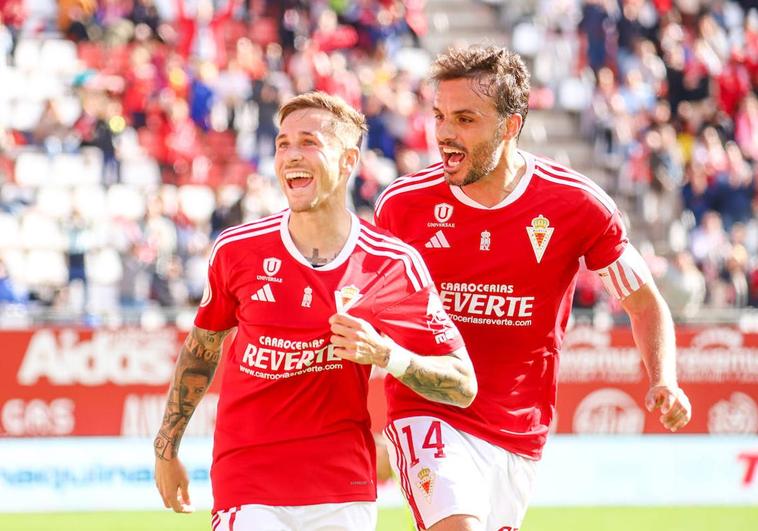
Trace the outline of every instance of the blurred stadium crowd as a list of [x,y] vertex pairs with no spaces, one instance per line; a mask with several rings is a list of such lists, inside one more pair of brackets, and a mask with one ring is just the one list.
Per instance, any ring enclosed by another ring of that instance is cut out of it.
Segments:
[[[362,164],[351,185],[355,210],[369,218],[376,195],[396,176],[419,168],[436,158],[431,111],[432,88],[424,79],[432,56],[420,46],[430,21],[423,15],[424,0],[297,1],[221,0],[0,0],[0,322],[43,311],[48,321],[86,320],[91,323],[121,315],[124,309],[176,308],[197,302],[203,290],[208,247],[219,230],[284,208],[273,171],[275,113],[282,99],[313,88],[340,95],[367,115],[370,127]],[[645,253],[666,297],[678,316],[694,315],[700,309],[758,307],[758,99],[758,8],[755,1],[637,0],[536,0],[530,19],[509,20],[506,2],[489,2],[513,31],[511,44],[528,59],[534,75],[533,107],[575,112],[609,180],[608,187],[651,243]],[[593,275],[581,275],[575,303],[589,308],[606,299]]]

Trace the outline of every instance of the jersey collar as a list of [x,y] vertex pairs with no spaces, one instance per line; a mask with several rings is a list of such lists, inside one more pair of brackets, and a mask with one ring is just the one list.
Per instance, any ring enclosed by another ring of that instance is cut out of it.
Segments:
[[517,151],[523,158],[526,164],[526,167],[524,175],[514,190],[499,203],[491,207],[485,206],[477,202],[465,194],[461,188],[457,186],[449,185],[452,195],[462,203],[473,208],[484,210],[496,210],[505,207],[514,202],[522,196],[526,190],[532,177],[534,169],[534,160],[531,154],[521,150]]
[[288,223],[291,212],[288,208],[282,217],[280,225],[280,234],[283,244],[288,252],[296,261],[309,268],[315,271],[329,271],[334,270],[344,264],[352,253],[356,245],[360,231],[360,222],[355,214],[350,211],[351,227],[347,240],[343,247],[334,260],[322,266],[314,267],[300,252],[294,243],[288,229]]

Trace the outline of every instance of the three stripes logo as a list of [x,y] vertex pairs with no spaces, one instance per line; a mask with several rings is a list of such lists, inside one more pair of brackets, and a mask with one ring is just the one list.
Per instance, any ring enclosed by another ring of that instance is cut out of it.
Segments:
[[251,295],[251,300],[255,301],[268,302],[276,302],[276,301],[269,284],[265,284],[264,286],[257,290],[255,294]]
[[426,248],[449,248],[451,247],[444,234],[442,230],[438,230],[432,237],[425,245]]

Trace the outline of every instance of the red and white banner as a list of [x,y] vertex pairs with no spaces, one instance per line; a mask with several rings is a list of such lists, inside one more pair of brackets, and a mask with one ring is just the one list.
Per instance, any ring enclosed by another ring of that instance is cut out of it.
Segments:
[[[160,424],[167,391],[184,333],[171,328],[151,331],[136,329],[99,330],[41,329],[20,331],[0,331],[3,354],[0,358],[0,436],[75,436],[102,435],[152,436]],[[628,328],[617,328],[604,332],[578,326],[568,334],[562,352],[556,431],[560,433],[665,433],[656,416],[644,411],[643,401],[648,381]],[[682,433],[758,433],[758,335],[727,327],[678,328],[679,380],[692,401],[694,417]],[[213,432],[219,381],[218,377],[194,414],[186,433],[193,435],[209,435]],[[369,404],[376,432],[383,426],[385,410],[382,379],[371,380]]]
[[[147,331],[140,329],[95,330],[55,329],[39,329],[20,331],[0,331],[0,341],[4,348],[0,362],[0,436],[128,435],[133,436],[152,436],[159,426],[175,361],[185,334],[174,329]],[[188,427],[188,434],[207,435],[212,433],[215,420],[218,382],[214,382]]]
[[[644,407],[644,396],[648,389],[648,379],[629,328],[618,327],[604,333],[590,328],[576,327],[568,334],[561,353],[558,393],[558,409],[556,431],[560,433],[669,433],[658,421],[659,413],[648,414]],[[731,327],[678,327],[677,332],[679,384],[689,396],[693,409],[693,420],[679,433],[758,434],[758,334],[741,332]]]

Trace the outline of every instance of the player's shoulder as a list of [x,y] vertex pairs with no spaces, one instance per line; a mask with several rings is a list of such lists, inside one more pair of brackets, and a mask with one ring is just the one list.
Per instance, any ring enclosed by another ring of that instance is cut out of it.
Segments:
[[612,215],[617,209],[615,202],[602,188],[589,177],[553,160],[530,154],[526,154],[533,159],[533,177],[539,180],[542,185],[558,194],[564,196],[568,195],[572,196],[570,203],[575,207],[582,203],[591,204],[605,211],[606,215]]
[[210,260],[211,265],[219,255],[219,253],[234,254],[239,252],[248,253],[250,244],[260,248],[261,243],[268,239],[274,238],[280,230],[281,223],[287,212],[287,209],[279,212],[254,221],[249,223],[233,226],[226,229],[219,234],[215,241],[211,251]]
[[445,181],[442,163],[440,162],[428,166],[420,171],[399,177],[392,182],[379,196],[375,204],[375,215],[378,217],[383,209],[391,207],[399,203],[398,199],[416,200],[418,196],[428,197],[429,188],[444,185]]
[[391,268],[407,277],[416,290],[433,283],[428,270],[420,254],[415,248],[392,235],[387,231],[378,227],[362,219],[357,244],[366,254],[376,257],[385,263],[396,267]]

